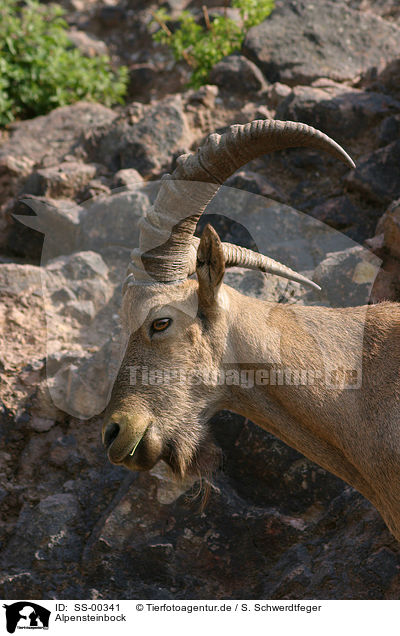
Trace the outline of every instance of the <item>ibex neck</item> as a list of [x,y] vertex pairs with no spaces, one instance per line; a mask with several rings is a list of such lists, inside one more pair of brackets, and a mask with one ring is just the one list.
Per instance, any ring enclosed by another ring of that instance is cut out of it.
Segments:
[[337,368],[351,369],[361,365],[363,331],[365,314],[364,308],[343,311],[320,307],[309,307],[264,302],[253,298],[245,297],[229,288],[230,314],[230,330],[228,352],[231,357],[225,366],[236,366],[240,374],[239,381],[232,386],[226,408],[245,416],[357,488],[372,501],[374,496],[362,469],[355,463],[349,461],[348,456],[358,458],[358,433],[362,416],[361,388],[357,384],[360,378],[356,377],[354,387],[329,386],[332,372]]

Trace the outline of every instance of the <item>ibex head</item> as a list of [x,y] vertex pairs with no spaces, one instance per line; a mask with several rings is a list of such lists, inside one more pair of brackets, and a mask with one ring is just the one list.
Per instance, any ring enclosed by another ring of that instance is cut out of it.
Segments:
[[341,147],[324,134],[304,124],[260,119],[244,126],[234,125],[224,135],[211,134],[195,155],[182,155],[172,175],[165,176],[154,206],[142,223],[139,250],[134,250],[131,267],[124,289],[123,312],[130,335],[125,355],[114,385],[103,428],[103,439],[111,462],[136,470],[148,470],[160,459],[165,460],[179,477],[189,472],[203,473],[214,466],[215,451],[207,424],[211,416],[223,408],[241,411],[232,403],[232,386],[209,381],[199,369],[216,378],[229,351],[236,360],[242,360],[240,348],[251,346],[252,329],[257,330],[257,318],[249,299],[223,284],[224,268],[237,266],[269,272],[317,288],[316,284],[285,266],[265,256],[232,244],[222,243],[214,230],[207,225],[200,239],[193,237],[198,220],[222,183],[240,167],[256,157],[274,150],[302,146],[324,150],[353,167],[353,162]]

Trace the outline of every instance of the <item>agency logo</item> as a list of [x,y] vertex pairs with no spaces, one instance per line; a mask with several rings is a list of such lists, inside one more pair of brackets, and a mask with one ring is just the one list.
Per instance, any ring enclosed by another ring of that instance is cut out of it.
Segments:
[[8,633],[13,634],[16,629],[48,629],[49,619],[51,612],[47,609],[35,603],[28,601],[21,601],[9,605],[5,604],[3,606],[6,611],[6,626]]

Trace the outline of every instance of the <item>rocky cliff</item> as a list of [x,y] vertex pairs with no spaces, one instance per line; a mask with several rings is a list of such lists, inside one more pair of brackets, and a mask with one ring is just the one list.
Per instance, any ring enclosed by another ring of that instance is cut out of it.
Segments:
[[[227,184],[244,191],[232,203],[233,224],[211,213],[223,238],[252,242],[240,225],[242,210],[247,206],[255,227],[266,206],[271,213],[271,256],[309,272],[317,267],[328,301],[346,304],[400,298],[400,9],[392,0],[280,1],[270,19],[249,31],[241,53],[222,60],[211,73],[210,84],[197,91],[186,90],[187,70],[149,38],[150,4],[139,0],[115,2],[65,0],[72,37],[87,53],[109,51],[115,61],[130,65],[130,83],[128,105],[111,110],[88,102],[61,108],[45,116],[12,125],[0,137],[0,506],[0,598],[152,598],[391,599],[400,597],[400,548],[371,504],[353,489],[251,423],[226,412],[215,417],[212,426],[224,459],[204,511],[195,497],[199,484],[174,485],[161,463],[149,474],[134,474],[108,464],[100,439],[101,411],[110,381],[106,371],[117,355],[115,348],[123,274],[139,221],[154,197],[152,183],[172,167],[178,155],[195,148],[209,132],[260,118],[273,117],[305,122],[323,130],[344,146],[358,164],[354,172],[312,151],[292,150],[260,158],[236,173]],[[300,287],[238,270],[229,274],[229,282],[245,292],[282,302],[306,302]],[[354,273],[365,252],[355,242],[373,252],[383,264],[376,278],[359,280]],[[169,9],[199,8],[202,3],[168,0]],[[248,207],[240,197],[256,197]],[[23,225],[12,215],[27,215]],[[292,214],[294,208],[308,216]]]

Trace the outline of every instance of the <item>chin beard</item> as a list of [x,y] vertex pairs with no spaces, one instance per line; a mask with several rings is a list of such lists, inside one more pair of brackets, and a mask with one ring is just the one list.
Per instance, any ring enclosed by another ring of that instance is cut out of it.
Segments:
[[220,467],[222,462],[222,454],[221,449],[215,444],[210,432],[193,450],[189,456],[181,450],[176,442],[170,442],[165,453],[162,458],[170,467],[177,481],[182,481],[188,477],[194,477],[198,479],[200,483],[199,491],[195,495],[195,497],[202,495],[202,508],[204,507],[209,495],[212,483],[213,476]]

